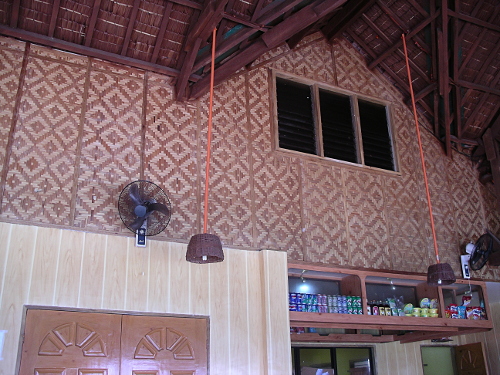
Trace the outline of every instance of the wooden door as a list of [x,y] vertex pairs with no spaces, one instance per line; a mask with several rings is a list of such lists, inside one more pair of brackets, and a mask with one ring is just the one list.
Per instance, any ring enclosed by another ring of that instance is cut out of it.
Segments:
[[477,342],[479,343],[475,343],[458,346],[455,348],[455,352],[458,375],[488,375],[488,372],[482,348],[482,342]]
[[191,318],[125,315],[116,314],[75,312],[29,309],[26,316],[25,333],[19,374],[24,375],[208,375],[208,345],[207,320],[203,318]]
[[169,317],[124,315],[122,327],[122,375],[146,374],[151,375],[207,375],[207,319]]
[[120,327],[121,316],[114,314],[69,312],[46,310],[27,310],[25,334],[22,351],[20,374],[25,375],[114,375],[120,375]]

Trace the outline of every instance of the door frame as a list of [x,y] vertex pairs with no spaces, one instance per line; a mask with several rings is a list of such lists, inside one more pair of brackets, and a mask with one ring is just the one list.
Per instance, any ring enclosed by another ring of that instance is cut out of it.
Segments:
[[421,356],[420,361],[422,368],[423,373],[425,374],[425,370],[424,365],[422,353],[422,348],[426,348],[445,347],[450,348],[452,355],[452,365],[454,373],[455,374],[459,373],[458,372],[456,367],[456,363],[455,358],[456,358],[455,349],[456,345],[446,345],[443,344],[439,345],[420,345],[420,352]]
[[110,310],[102,309],[80,308],[55,306],[23,305],[22,315],[22,319],[19,336],[17,357],[16,362],[15,374],[20,375],[20,371],[22,351],[25,333],[26,319],[28,310],[46,310],[68,312],[91,313],[99,313],[123,315],[147,316],[158,317],[189,318],[202,319],[206,319],[207,339],[206,345],[207,355],[207,374],[210,375],[210,317],[206,315],[185,314],[167,313],[144,312],[128,310]]

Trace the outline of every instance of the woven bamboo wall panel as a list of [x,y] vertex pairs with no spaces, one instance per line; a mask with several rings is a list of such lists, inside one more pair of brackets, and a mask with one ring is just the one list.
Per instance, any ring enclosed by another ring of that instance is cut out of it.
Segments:
[[385,269],[390,268],[389,239],[388,232],[388,219],[385,212],[384,191],[384,179],[381,175],[376,175],[365,172],[360,172],[348,170],[344,170],[343,173],[346,195],[347,225],[349,233],[350,264],[354,266],[363,266],[370,263],[374,268],[380,268]]
[[[216,87],[210,183],[208,230],[219,235],[224,245],[248,249],[273,249],[287,251],[289,259],[340,265],[422,272],[434,261],[430,224],[412,114],[389,83],[384,82],[377,73],[370,73],[353,48],[342,42],[329,45],[313,36],[307,38],[292,52],[284,45],[262,56],[257,65]],[[122,188],[131,181],[142,178],[155,182],[164,189],[172,201],[173,211],[171,222],[160,238],[184,242],[202,230],[203,196],[207,130],[208,94],[195,102],[179,103],[174,100],[174,79],[33,45],[29,54],[22,96],[16,97],[25,45],[12,40],[12,48],[0,40],[0,87],[2,139],[0,155],[10,155],[8,169],[1,177],[6,186],[0,218],[132,235],[119,220],[117,201]],[[387,173],[276,150],[271,67],[300,76],[390,101],[398,158],[398,173]],[[466,240],[476,239],[485,228],[500,233],[500,222],[494,194],[477,182],[476,171],[467,159],[457,155],[450,159],[445,156],[438,141],[424,131],[423,138],[442,261],[449,261],[459,276],[458,257]],[[13,135],[12,149],[6,154],[7,139],[15,106],[20,110]],[[500,271],[486,268],[479,273],[490,279],[499,278]]]
[[[218,86],[214,93],[212,152],[211,159],[209,213],[209,222],[212,231],[233,245],[245,247],[252,247],[253,237],[251,187],[251,173],[248,116],[247,117],[245,88],[246,82],[244,74],[230,80],[227,84]],[[206,136],[202,136],[204,148],[206,148]],[[202,111],[202,123],[205,122],[206,114]],[[209,107],[202,103],[202,108]]]
[[160,236],[189,240],[191,236],[200,231],[199,222],[200,203],[199,184],[198,136],[197,116],[198,109],[196,104],[185,104],[176,102],[173,97],[173,90],[172,79],[151,73],[148,79],[146,121],[145,150],[145,167],[144,178],[157,184],[164,189],[172,204],[172,218],[166,229]]
[[253,163],[254,189],[254,205],[256,221],[255,228],[255,247],[265,249],[273,249],[286,250],[294,259],[303,258],[302,228],[300,186],[300,166],[297,159],[283,156],[279,158],[272,153],[259,155],[255,153]]
[[126,231],[120,220],[116,206],[118,197],[123,187],[130,182],[140,178],[141,172],[141,135],[143,91],[143,81],[125,76],[110,74],[99,71],[91,71],[86,108],[84,130],[82,136],[82,142],[80,168],[78,178],[75,220],[75,226],[91,229],[107,230],[115,232]]
[[265,153],[269,152],[272,148],[272,144],[273,130],[270,126],[273,113],[270,104],[270,93],[268,80],[269,76],[267,69],[255,69],[246,75],[247,79],[248,101],[247,108],[250,130],[250,144],[252,148],[252,152]]
[[304,240],[306,245],[304,249],[304,257],[306,261],[330,263],[344,265],[349,265],[349,251],[347,229],[344,224],[346,216],[345,197],[341,168],[324,165],[320,163],[305,162],[302,169],[302,191],[304,231]]
[[394,88],[390,86],[384,78],[376,71],[371,71],[366,67],[366,63],[361,59],[359,54],[354,49],[347,41],[343,40],[334,46],[336,70],[336,76],[339,87],[376,98],[393,102],[395,98],[400,98],[401,96]]
[[74,167],[76,160],[76,146],[78,142],[78,134],[85,77],[85,71],[78,66],[61,63],[52,60],[29,57],[19,114],[10,160],[2,211],[6,217],[24,220],[30,220],[65,225],[70,224],[70,211],[73,191]]
[[7,45],[0,43],[0,175],[2,175],[7,148],[8,141],[13,118],[20,77],[23,58],[24,43],[21,45],[15,45],[11,48]]

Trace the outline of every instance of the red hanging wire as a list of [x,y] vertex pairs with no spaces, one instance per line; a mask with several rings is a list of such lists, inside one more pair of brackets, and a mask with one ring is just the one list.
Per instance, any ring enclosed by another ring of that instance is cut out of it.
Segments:
[[402,37],[405,59],[410,91],[413,111],[416,128],[421,161],[423,171],[428,207],[430,218],[433,241],[434,247],[437,263],[440,263],[437,241],[435,225],[434,221],[429,187],[426,169],[424,156],[419,127],[418,122],[417,113],[414,94],[409,63],[405,36],[402,33]]
[[204,202],[204,217],[203,232],[207,233],[208,206],[209,179],[210,158],[211,152],[212,123],[213,100],[214,82],[215,56],[216,28],[214,28],[212,35],[212,54],[211,63],[210,86],[209,106],[208,127],[207,147],[206,164],[205,189]]

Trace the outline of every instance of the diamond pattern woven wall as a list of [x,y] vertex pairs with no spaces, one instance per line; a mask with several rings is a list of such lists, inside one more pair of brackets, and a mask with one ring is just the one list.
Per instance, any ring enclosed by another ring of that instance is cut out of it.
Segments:
[[25,43],[15,41],[5,38],[0,38],[0,175],[2,175],[10,132],[15,108],[16,100],[21,72]]
[[75,220],[75,226],[83,228],[105,230],[116,232],[125,231],[119,217],[116,207],[117,199],[121,190],[125,185],[141,177],[142,108],[144,87],[143,80],[133,76],[109,73],[113,68],[112,64],[97,63],[91,69],[82,139],[80,167],[78,178]]
[[[287,251],[289,259],[349,266],[424,272],[434,259],[428,213],[412,115],[397,92],[376,72],[369,72],[355,50],[347,42],[339,41],[330,46],[316,35],[304,39],[292,52],[284,45],[264,55],[249,69],[215,88],[214,130],[209,203],[209,231],[218,234],[226,246],[248,249],[273,249]],[[26,74],[20,76],[25,44],[8,39],[0,39],[0,101],[0,154],[9,168],[0,175],[5,186],[0,219],[57,225],[87,230],[129,234],[120,221],[116,205],[121,188],[135,179],[144,178],[161,185],[173,201],[172,221],[159,238],[185,242],[202,227],[208,95],[195,102],[179,103],[173,99],[174,79],[32,45],[28,56]],[[398,155],[398,173],[375,172],[367,169],[275,150],[273,90],[270,68],[391,102],[393,129]],[[442,261],[449,261],[459,275],[458,257],[466,241],[477,238],[486,227],[499,234],[500,222],[494,194],[479,184],[470,161],[460,155],[448,160],[438,142],[424,131],[424,142]],[[6,149],[15,106],[19,108],[11,150]],[[498,270],[485,269],[479,274],[488,279],[499,278]],[[18,84],[24,79],[22,96],[16,97]]]
[[66,54],[54,52],[47,58],[37,58],[37,51],[40,47],[32,46],[32,54],[28,61],[20,108],[6,182],[2,211],[7,218],[37,221],[53,224],[70,225],[70,216],[77,149],[85,73],[85,60],[80,58],[77,64],[68,64],[58,58]]
[[144,178],[155,182],[165,190],[172,203],[172,218],[166,229],[160,236],[189,240],[193,234],[200,233],[200,213],[201,202],[199,186],[201,166],[201,160],[198,160],[199,150],[198,144],[200,136],[197,122],[198,110],[198,105],[190,103],[185,104],[176,102],[173,97],[173,91],[172,78],[151,74],[148,79],[145,148],[145,169]]

